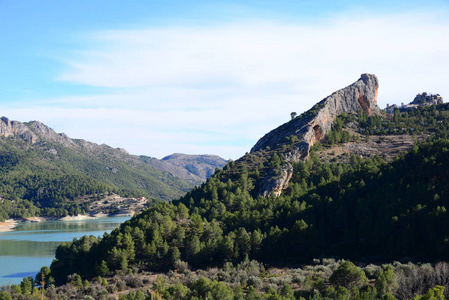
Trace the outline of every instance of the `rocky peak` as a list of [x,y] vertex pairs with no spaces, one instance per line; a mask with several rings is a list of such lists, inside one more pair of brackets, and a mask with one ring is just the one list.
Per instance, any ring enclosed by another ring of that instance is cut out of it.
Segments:
[[10,126],[10,122],[8,118],[3,116],[4,117],[1,117],[2,122],[7,126]]
[[36,132],[37,133],[47,135],[56,133],[54,131],[54,130],[44,124],[39,121],[33,121],[28,124],[29,128]]
[[51,141],[60,143],[66,146],[72,146],[74,143],[69,137],[64,134],[60,134],[56,133],[53,129],[42,123],[38,121],[34,121],[28,122],[23,123],[18,121],[11,121],[6,117],[1,117],[0,126],[0,136],[7,137],[17,137],[21,139],[31,145],[32,145],[38,142],[47,141]]
[[308,159],[310,149],[315,143],[323,139],[329,132],[336,117],[342,113],[356,113],[362,109],[370,115],[379,113],[380,109],[377,105],[377,97],[379,84],[376,76],[371,74],[362,74],[359,80],[348,86],[335,92],[318,103],[308,111],[294,118],[290,121],[271,131],[261,138],[251,150],[252,153],[260,150],[269,149],[281,149],[282,145],[292,144],[293,140],[293,151],[291,146],[288,151],[279,151],[282,155],[285,162],[280,172],[273,172],[267,176],[261,186],[260,193],[264,196],[269,196],[270,194],[279,195],[287,187],[293,172],[292,162]]
[[17,136],[18,136],[27,142],[31,144],[32,144],[36,143],[38,139],[37,135],[30,130],[26,125],[20,122],[14,121],[10,121],[7,117],[3,117],[1,118],[0,127],[0,136],[4,137]]
[[443,102],[443,98],[438,94],[428,94],[425,92],[418,94],[410,104],[413,105],[413,104],[420,105],[433,105],[442,104]]

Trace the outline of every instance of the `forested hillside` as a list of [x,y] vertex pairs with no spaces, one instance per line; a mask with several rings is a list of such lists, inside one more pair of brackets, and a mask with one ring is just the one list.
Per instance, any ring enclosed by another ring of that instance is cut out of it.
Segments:
[[[88,203],[76,203],[75,199],[80,196],[110,193],[117,193],[124,196],[144,196],[159,199],[168,199],[178,196],[188,189],[190,185],[179,179],[143,164],[137,168],[117,159],[112,159],[105,154],[101,156],[81,155],[70,149],[57,144],[46,143],[38,146],[31,147],[22,141],[3,137],[0,146],[0,156],[2,163],[0,174],[1,181],[0,188],[0,194],[3,200],[1,204],[2,218],[15,217],[28,217],[36,215],[59,216],[82,213]],[[109,170],[105,165],[111,165]],[[48,147],[55,151],[49,151]]]
[[[162,162],[154,168],[139,156],[130,155],[122,149],[115,149],[105,145],[99,145],[82,140],[71,139],[63,134],[58,134],[52,129],[37,121],[26,123],[11,121],[4,117],[0,121],[0,221],[13,217],[21,218],[35,216],[57,216],[74,215],[87,212],[88,203],[84,201],[76,201],[86,196],[95,199],[113,193],[119,194],[125,197],[131,196],[136,197],[144,196],[151,199],[168,200],[179,198],[194,186],[204,181],[206,177],[202,177],[189,173],[180,163],[176,166],[156,159],[151,160]],[[197,162],[198,166],[215,169],[224,165],[224,160],[217,160],[210,166],[208,161]],[[183,176],[172,175],[178,174],[183,169]],[[166,164],[172,167],[167,169]]]
[[[136,262],[150,269],[170,268],[174,260],[181,259],[196,267],[218,265],[226,261],[238,261],[247,257],[276,265],[304,263],[315,257],[329,257],[334,256],[380,262],[395,260],[407,257],[428,261],[447,259],[448,247],[444,237],[449,233],[442,224],[447,224],[449,160],[449,141],[438,140],[434,142],[422,144],[388,165],[378,157],[371,159],[350,158],[350,164],[332,164],[321,162],[314,156],[307,161],[298,163],[291,188],[282,197],[256,198],[251,196],[255,173],[242,173],[238,180],[223,182],[219,178],[233,169],[227,168],[215,175],[205,184],[189,193],[179,201],[157,205],[128,222],[98,243],[92,240],[80,240],[72,245],[64,244],[58,250],[53,268],[56,278],[64,280],[69,273],[96,275],[93,262],[99,259],[106,262],[110,270],[118,270]],[[94,245],[91,251],[79,256],[77,249],[86,247],[85,243]],[[67,264],[74,268],[67,270]]]
[[[49,275],[59,284],[65,283],[69,275],[75,273],[85,278],[132,272],[183,270],[188,265],[200,269],[254,259],[272,267],[291,267],[311,262],[315,258],[335,257],[349,259],[363,264],[391,262],[395,260],[422,262],[444,261],[448,259],[448,235],[449,142],[443,132],[426,127],[428,142],[419,143],[410,150],[388,162],[378,156],[367,158],[347,154],[343,159],[320,160],[320,148],[333,146],[319,143],[311,151],[309,159],[295,163],[289,187],[279,196],[262,197],[258,192],[258,185],[267,173],[279,170],[283,163],[283,153],[267,149],[248,154],[238,161],[228,163],[226,167],[212,176],[206,183],[194,189],[179,200],[154,206],[124,224],[118,229],[100,239],[90,236],[59,246]],[[413,272],[397,287],[398,275],[402,269],[394,267],[376,267],[377,273],[369,275],[369,270],[340,262],[331,269],[329,275],[322,277],[307,277],[309,281],[300,281],[295,288],[295,296],[311,297],[315,291],[323,296],[336,297],[346,290],[354,300],[363,297],[382,297],[387,294],[403,299],[424,293],[437,284],[446,284],[440,280],[420,284]],[[356,123],[356,128],[362,128],[370,119],[362,115],[357,115],[349,122],[337,121],[333,134],[346,130],[349,123]],[[344,274],[353,272],[360,282],[351,286],[347,281],[337,279],[339,269]],[[404,283],[418,285],[406,296],[401,296],[398,291],[406,289]],[[240,285],[244,297],[251,299],[252,290]],[[191,293],[199,293],[193,281],[186,289]],[[444,116],[448,107],[440,106],[438,116]],[[446,119],[438,119],[431,124],[447,125]],[[395,280],[378,287],[386,276]],[[376,284],[374,288],[364,276],[372,277]],[[334,292],[325,293],[326,288],[334,286]],[[436,288],[428,293],[439,293],[443,291]],[[233,284],[232,294],[239,293]],[[284,299],[279,289],[275,294]],[[270,293],[263,295],[257,292],[260,297],[269,297]],[[435,112],[422,119],[427,121]],[[284,143],[281,148],[285,150],[289,145]],[[403,114],[395,118],[406,118]],[[171,299],[170,292],[165,297]]]

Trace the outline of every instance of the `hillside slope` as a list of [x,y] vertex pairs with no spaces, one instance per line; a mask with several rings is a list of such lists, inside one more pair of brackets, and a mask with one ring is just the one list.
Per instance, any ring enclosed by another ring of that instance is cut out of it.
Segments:
[[[253,258],[268,264],[282,266],[307,262],[316,257],[336,256],[372,262],[381,262],[409,257],[421,260],[448,260],[447,227],[448,219],[446,209],[449,205],[448,184],[449,140],[435,137],[429,142],[416,145],[410,151],[387,162],[379,156],[365,157],[350,155],[340,160],[321,160],[319,147],[312,147],[306,160],[293,161],[285,154],[297,150],[298,140],[293,138],[271,149],[262,149],[246,155],[240,160],[228,163],[223,170],[215,174],[205,183],[188,193],[178,201],[157,205],[135,217],[101,240],[92,237],[61,245],[51,268],[56,280],[63,283],[68,274],[75,272],[87,277],[99,275],[100,269],[92,266],[99,261],[112,272],[120,272],[132,265],[148,270],[166,270],[173,267],[174,262],[180,259],[195,267],[209,267],[229,261],[237,262],[247,258]],[[260,195],[260,185],[267,178],[280,173],[285,163],[291,164],[292,170],[289,181],[280,194]],[[330,143],[326,139],[333,135],[341,136],[337,141],[343,143],[345,139],[357,141],[357,137],[340,133],[343,126],[337,114],[329,131],[316,146]],[[355,128],[374,121],[380,116],[362,111],[350,117]],[[448,126],[444,111],[438,114],[442,122],[431,122],[432,114],[425,117],[435,126]],[[309,117],[310,111],[303,114]]]
[[[174,166],[174,165],[161,160],[159,166],[154,167],[145,162],[141,157],[129,154],[124,150],[119,148],[115,149],[106,145],[100,145],[83,140],[70,138],[64,134],[58,134],[52,129],[38,121],[23,123],[15,121],[2,117],[0,121],[0,177],[2,181],[0,185],[0,195],[3,200],[15,200],[15,202],[2,202],[3,217],[25,217],[34,215],[39,213],[39,208],[53,208],[50,214],[63,215],[70,213],[78,213],[87,208],[83,205],[72,203],[76,197],[87,195],[98,195],[106,193],[117,193],[127,196],[146,196],[154,199],[169,200],[177,198],[184,194],[194,186],[202,182],[207,178],[191,173],[195,180],[187,180],[175,172],[170,173],[170,169],[165,165]],[[207,161],[197,163],[204,168],[215,168],[224,165],[224,160],[217,160],[213,165],[209,166]],[[174,168],[185,170],[186,178],[190,174],[181,164]],[[50,213],[48,209],[40,213]]]

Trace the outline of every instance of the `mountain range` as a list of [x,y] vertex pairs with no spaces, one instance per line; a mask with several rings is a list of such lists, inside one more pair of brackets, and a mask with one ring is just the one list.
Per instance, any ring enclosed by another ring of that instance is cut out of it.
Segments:
[[[80,139],[72,139],[63,133],[58,133],[44,124],[38,121],[23,123],[2,117],[0,121],[0,155],[1,161],[0,176],[3,180],[0,190],[1,198],[8,200],[29,200],[24,204],[26,208],[31,205],[61,207],[61,203],[74,198],[88,194],[117,193],[126,196],[144,196],[151,199],[170,200],[178,198],[193,187],[202,183],[218,168],[222,168],[227,161],[215,155],[197,155],[175,154],[166,157],[160,160],[146,156],[130,155],[126,150],[119,148],[113,148],[104,144],[100,145]],[[65,182],[65,187],[74,186],[69,193],[62,192],[57,182]],[[10,189],[12,181],[16,188]],[[32,212],[28,209],[28,214],[36,214]],[[48,184],[49,180],[55,184]]]

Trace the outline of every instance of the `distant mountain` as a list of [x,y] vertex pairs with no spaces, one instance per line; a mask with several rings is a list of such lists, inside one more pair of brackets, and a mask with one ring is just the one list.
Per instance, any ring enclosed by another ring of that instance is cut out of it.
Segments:
[[165,157],[160,160],[146,156],[140,156],[141,160],[153,167],[159,170],[168,172],[177,177],[185,181],[196,185],[200,184],[210,177],[214,173],[217,168],[219,169],[223,168],[227,161],[220,157],[215,155],[191,155],[176,153]]
[[[56,133],[53,129],[38,121],[23,123],[2,117],[0,121],[0,178],[3,182],[0,186],[0,195],[3,199],[10,200],[18,199],[32,201],[24,207],[36,204],[40,207],[51,206],[57,206],[68,199],[74,199],[76,195],[80,196],[90,193],[117,192],[125,195],[144,196],[155,199],[168,200],[177,198],[189,191],[192,187],[201,183],[217,168],[222,167],[226,161],[215,156],[187,155],[171,155],[175,157],[183,157],[178,159],[168,159],[158,160],[153,158],[131,155],[122,148],[113,148],[104,144],[100,145],[80,139],[72,139],[62,133]],[[58,181],[66,183],[65,187],[70,186],[70,192],[63,192]],[[49,181],[54,182],[51,186]]]

